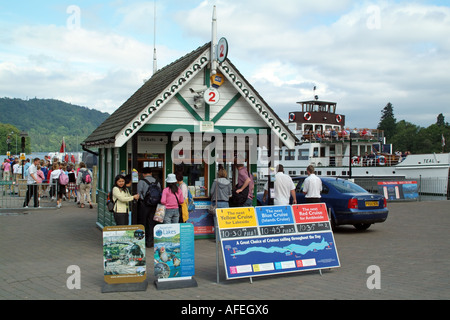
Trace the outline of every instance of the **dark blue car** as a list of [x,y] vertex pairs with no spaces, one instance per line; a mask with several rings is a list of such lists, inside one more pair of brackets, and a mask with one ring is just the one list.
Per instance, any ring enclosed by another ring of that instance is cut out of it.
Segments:
[[[384,222],[387,218],[388,214],[387,203],[384,196],[370,193],[358,185],[347,180],[329,177],[320,177],[322,181],[322,191],[321,196],[322,202],[326,203],[330,219],[332,226],[347,225],[351,225],[360,230],[364,230],[370,227],[371,224]],[[305,203],[305,196],[302,191],[303,183],[306,177],[295,177],[293,179],[296,189],[297,204]],[[267,205],[267,201],[263,203],[263,193],[258,193],[257,198],[258,205]]]

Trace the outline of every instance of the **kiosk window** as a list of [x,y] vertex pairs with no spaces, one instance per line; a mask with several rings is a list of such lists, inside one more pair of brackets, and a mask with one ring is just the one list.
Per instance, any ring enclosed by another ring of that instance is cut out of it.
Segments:
[[183,175],[183,180],[187,185],[191,193],[195,197],[204,197],[208,196],[208,186],[207,167],[204,162],[201,164],[183,164],[175,167],[175,172],[181,171]]

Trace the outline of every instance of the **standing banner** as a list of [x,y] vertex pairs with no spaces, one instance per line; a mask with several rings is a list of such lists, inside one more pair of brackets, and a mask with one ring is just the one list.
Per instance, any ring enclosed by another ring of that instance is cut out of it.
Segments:
[[379,193],[384,195],[387,200],[416,200],[419,198],[417,181],[390,181],[386,182],[378,182]]
[[274,206],[216,209],[220,239],[227,279],[240,278],[318,269],[339,267],[340,265],[334,238],[328,217],[325,203],[289,206]]
[[138,283],[146,280],[145,229],[142,225],[111,226],[103,228],[103,247],[104,269],[104,279],[106,283],[111,284]]
[[194,229],[195,238],[212,237],[214,234],[214,224],[213,215],[209,214],[209,210],[211,205],[211,201],[204,201],[194,200],[195,209],[189,213],[189,218],[187,222],[193,225]]
[[155,226],[154,231],[154,260],[155,264],[154,269],[154,274],[157,279],[182,278],[191,278],[195,273],[195,261],[194,238],[194,228],[192,224],[188,223],[182,223],[180,224],[160,224]]

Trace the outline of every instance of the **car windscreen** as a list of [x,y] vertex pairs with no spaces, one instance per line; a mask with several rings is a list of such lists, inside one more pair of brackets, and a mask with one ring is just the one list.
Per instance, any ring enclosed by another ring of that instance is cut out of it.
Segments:
[[346,180],[328,180],[327,183],[331,185],[339,191],[339,192],[344,193],[368,193],[367,191],[358,185],[353,183]]

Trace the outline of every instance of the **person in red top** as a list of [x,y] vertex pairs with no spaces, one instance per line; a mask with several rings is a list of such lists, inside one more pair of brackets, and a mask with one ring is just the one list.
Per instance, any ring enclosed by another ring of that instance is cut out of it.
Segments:
[[4,163],[2,163],[3,175],[3,180],[6,181],[10,181],[10,177],[11,167],[10,160],[5,158]]
[[249,207],[253,205],[253,198],[254,182],[251,176],[248,172],[246,167],[242,164],[237,164],[236,166],[238,170],[238,186],[241,186],[236,191],[236,193],[240,193],[245,190],[247,186],[249,187],[247,200],[242,204],[242,207]]

